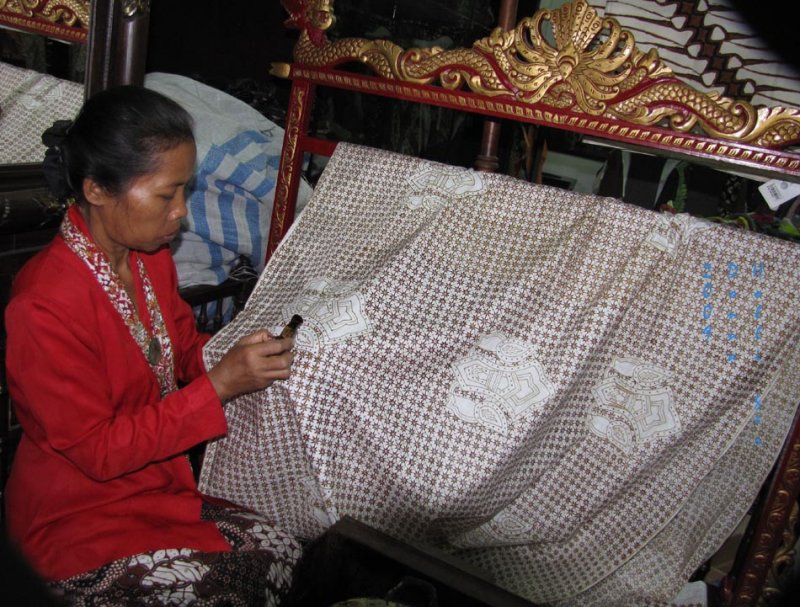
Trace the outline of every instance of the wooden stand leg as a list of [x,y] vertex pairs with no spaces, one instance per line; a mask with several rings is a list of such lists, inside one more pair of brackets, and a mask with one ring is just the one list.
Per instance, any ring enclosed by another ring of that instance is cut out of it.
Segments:
[[763,595],[767,577],[779,552],[780,547],[791,520],[791,516],[800,494],[800,408],[795,416],[792,426],[774,472],[762,509],[753,513],[755,526],[749,544],[737,562],[723,590],[723,598],[725,605],[740,607],[755,606]]
[[[499,161],[497,155],[498,144],[501,125],[498,121],[487,120],[484,124],[483,134],[480,153],[476,159],[474,165],[477,170],[488,172],[495,172],[499,167]],[[504,30],[508,30],[514,27],[516,23],[518,4],[518,0],[502,0],[499,13],[498,26]]]
[[287,116],[287,120],[282,153],[276,188],[265,263],[269,259],[281,240],[288,230],[294,216],[303,160],[303,154],[298,145],[299,140],[307,135],[315,90],[315,86],[308,82],[295,80],[292,87]]

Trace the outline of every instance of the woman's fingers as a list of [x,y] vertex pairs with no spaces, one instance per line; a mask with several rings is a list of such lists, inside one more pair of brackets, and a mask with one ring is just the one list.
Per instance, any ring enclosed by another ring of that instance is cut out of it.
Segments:
[[[294,344],[293,338],[275,339],[266,332],[257,332],[244,338],[226,354],[223,358],[208,374],[221,400],[226,400],[240,394],[266,388],[277,380],[288,379],[295,354],[291,350]],[[266,334],[267,340],[263,339]]]
[[250,345],[265,342],[273,339],[273,337],[268,330],[261,330],[245,336],[241,338],[237,343],[237,345]]
[[271,348],[263,348],[261,344],[253,346],[245,346],[249,349],[246,353],[246,364],[255,372],[263,372],[290,367],[294,356],[291,350],[275,351]]
[[293,339],[289,338],[281,339],[274,338],[267,341],[261,342],[257,342],[253,344],[246,344],[242,346],[247,348],[255,355],[261,357],[275,356],[286,352],[290,352],[294,344]]

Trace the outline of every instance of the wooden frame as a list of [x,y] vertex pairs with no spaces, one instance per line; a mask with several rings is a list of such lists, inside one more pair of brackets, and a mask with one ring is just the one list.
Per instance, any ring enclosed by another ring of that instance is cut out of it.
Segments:
[[83,43],[87,42],[89,27],[90,0],[0,0],[0,25],[6,26],[64,41]]
[[[403,49],[389,41],[350,38],[328,41],[326,31],[334,21],[332,0],[281,0],[289,14],[286,25],[301,30],[292,63],[273,64],[272,74],[293,80],[267,254],[268,259],[291,225],[304,153],[331,155],[336,143],[312,137],[308,130],[316,87],[325,86],[417,102],[572,131],[660,154],[700,161],[788,181],[800,181],[800,154],[787,148],[800,142],[800,109],[759,107],[699,91],[677,79],[654,50],[639,50],[632,35],[621,28],[614,18],[600,18],[583,0],[576,0],[554,11],[541,11],[511,27],[498,28],[468,49]],[[753,513],[749,529],[731,574],[723,581],[721,598],[725,605],[755,606],[761,596],[800,492],[800,413],[797,414],[771,478]],[[496,140],[496,129],[491,121],[485,130],[480,169],[491,169],[492,139]],[[355,62],[370,67],[373,76],[345,71],[342,67]],[[555,33],[554,46],[543,34],[542,24],[549,21]],[[506,23],[517,2],[504,3]]]
[[[612,18],[600,18],[583,0],[577,0],[555,11],[540,11],[508,30],[498,28],[468,49],[403,49],[388,41],[348,38],[330,42],[324,34],[334,21],[330,0],[283,0],[289,15],[287,26],[301,29],[292,64],[273,64],[271,74],[293,80],[293,86],[287,118],[286,135],[268,251],[269,256],[287,229],[303,153],[330,153],[334,144],[308,136],[309,112],[317,86],[327,86],[428,104],[572,131],[658,153],[712,163],[790,181],[800,181],[800,154],[783,149],[800,142],[800,110],[793,108],[756,108],[747,103],[703,93],[680,81],[653,51],[639,51],[632,36]],[[363,75],[345,71],[340,67],[355,61],[369,66],[377,75]],[[541,27],[548,20],[557,33],[555,47],[548,42]],[[479,169],[491,169],[491,160]]]
[[[409,579],[428,586],[432,604],[455,605],[462,607],[531,607],[531,603],[495,585],[464,568],[463,564],[443,553],[420,546],[402,542],[349,516],[344,516],[330,527],[325,534],[309,544],[295,574],[298,581],[290,592],[287,603],[296,607],[314,607],[342,602],[359,594],[375,594],[381,590],[381,577],[393,580]],[[368,578],[371,592],[365,593],[365,578]],[[395,605],[406,604],[390,602]]]
[[149,0],[94,0],[92,4],[91,28],[89,38],[86,92],[86,98],[90,97],[96,92],[118,85],[144,83],[146,48],[149,23]]
[[87,98],[99,91],[120,84],[143,84],[149,16],[149,0],[0,0],[0,26],[6,26],[68,42],[88,45],[88,57],[86,91]]

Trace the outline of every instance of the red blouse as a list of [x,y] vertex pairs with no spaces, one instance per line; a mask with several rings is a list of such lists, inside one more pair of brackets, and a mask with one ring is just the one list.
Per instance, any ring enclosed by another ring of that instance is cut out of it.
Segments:
[[[130,253],[139,311],[146,310],[142,285],[135,271],[134,255],[142,256],[173,345],[176,379],[189,385],[162,398],[156,377],[124,323],[82,259],[72,252],[59,234],[50,245],[28,262],[18,276],[6,311],[8,380],[11,397],[24,432],[7,485],[7,519],[11,538],[17,542],[35,569],[47,579],[55,580],[86,572],[121,557],[162,548],[191,548],[210,551],[231,550],[213,523],[200,521],[201,499],[184,452],[199,442],[225,434],[227,427],[221,403],[205,372],[201,350],[208,337],[197,332],[189,306],[178,296],[176,271],[168,247],[153,254]],[[71,208],[71,220],[88,236],[87,228],[76,208]]]

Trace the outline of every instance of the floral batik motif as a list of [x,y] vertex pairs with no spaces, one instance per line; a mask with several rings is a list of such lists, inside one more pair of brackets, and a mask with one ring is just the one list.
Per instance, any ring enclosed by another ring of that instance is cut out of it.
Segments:
[[261,516],[246,510],[203,504],[202,519],[215,522],[220,532],[231,545],[232,552],[202,552],[186,548],[164,549],[119,559],[92,571],[51,584],[51,589],[71,605],[82,607],[101,605],[109,607],[134,605],[188,607],[250,607],[254,605],[278,606],[290,587],[294,565],[301,555],[301,547],[294,538],[273,526]]
[[607,198],[539,186],[498,174],[476,173],[364,147],[340,143],[315,189],[315,194],[269,262],[242,314],[209,342],[204,351],[207,365],[214,365],[240,338],[262,327],[280,327],[294,314],[309,315],[299,332],[290,379],[227,403],[228,435],[207,448],[200,485],[203,491],[272,515],[281,526],[299,537],[316,538],[335,519],[350,516],[404,541],[434,545],[488,573],[497,584],[538,604],[577,607],[608,605],[667,605],[694,571],[732,532],[750,507],[781,448],[800,398],[798,328],[800,324],[799,247],[792,243],[679,216],[667,216]]

